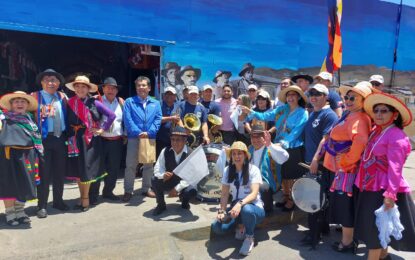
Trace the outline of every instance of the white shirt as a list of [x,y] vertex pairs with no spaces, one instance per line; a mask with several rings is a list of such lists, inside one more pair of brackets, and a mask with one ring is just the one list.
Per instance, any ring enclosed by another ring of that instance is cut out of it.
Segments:
[[[237,174],[237,180],[239,177],[239,193],[235,185],[235,181],[231,183],[228,183],[228,173],[229,167],[226,167],[222,179],[222,184],[230,187],[230,194],[232,194],[234,200],[240,200],[246,197],[252,192],[251,185],[257,183],[260,185],[262,184],[262,176],[260,171],[258,167],[250,163],[249,168],[249,179],[247,184],[243,186],[243,180],[241,172]],[[263,203],[260,196],[259,191],[256,198],[252,203],[257,206],[263,208]]]
[[[154,167],[154,176],[159,179],[163,179],[166,171],[165,164],[165,158],[164,154],[167,147],[161,151],[156,163]],[[180,162],[181,157],[183,153],[184,152],[188,153],[188,149],[186,144],[181,152],[177,153],[171,148],[169,149],[172,149],[174,153],[176,164],[178,165]],[[177,184],[175,188],[177,192],[179,192],[185,188],[189,186],[189,185],[185,180],[181,180],[179,184]]]
[[[271,157],[276,163],[281,164],[285,163],[288,160],[289,156],[288,152],[283,148],[280,145],[272,144],[268,147],[271,155]],[[252,156],[251,163],[258,167],[260,167],[260,163],[262,154],[265,147],[266,146],[263,146],[259,149],[254,151]]]
[[[123,135],[122,122],[123,113],[122,108],[118,101],[118,98],[115,98],[112,103],[107,99],[105,95],[102,98],[102,103],[108,108],[115,113],[116,117],[111,126],[109,130],[104,132],[102,135],[104,137],[114,137],[121,136]],[[106,116],[103,116],[102,122],[106,120]]]

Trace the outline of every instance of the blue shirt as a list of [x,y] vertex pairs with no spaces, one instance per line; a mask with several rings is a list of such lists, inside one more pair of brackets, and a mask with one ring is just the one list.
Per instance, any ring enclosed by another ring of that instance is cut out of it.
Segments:
[[[172,125],[171,121],[167,121],[163,123],[162,122],[160,128],[157,134],[157,140],[160,140],[166,143],[170,143],[170,130]],[[171,116],[173,111],[176,104],[175,102],[173,105],[174,106],[169,107],[166,102],[162,101],[161,109],[162,111],[162,116],[165,117]]]
[[333,126],[338,120],[338,116],[330,107],[326,106],[321,110],[316,112],[312,112],[305,126],[305,162],[310,163],[312,160],[321,141],[324,136],[329,134]]
[[330,89],[327,97],[327,101],[328,101],[332,110],[336,110],[338,108],[342,107],[343,102],[340,96],[335,89]]
[[206,108],[207,112],[207,114],[213,114],[219,116],[221,115],[221,111],[219,106],[216,102],[212,101],[205,101],[201,100],[200,103]]
[[[52,95],[47,92],[43,90],[40,91],[40,92],[44,102],[41,103],[44,105],[52,105],[52,103],[53,99],[57,100],[59,105],[58,107],[57,105],[57,109],[60,114],[61,124],[61,130],[64,131],[66,130],[65,121],[65,117],[63,113],[61,99],[58,93],[57,92],[53,95]],[[48,117],[47,120],[48,132],[53,132],[54,130],[54,121],[53,123],[54,119],[53,117]]]
[[181,101],[183,102],[180,102],[176,108],[175,108],[173,113],[175,113],[179,112],[180,113],[180,117],[183,121],[184,116],[189,113],[193,113],[194,114],[200,119],[201,123],[203,123],[207,122],[207,112],[204,106],[198,102],[196,105],[193,105],[186,101]]
[[258,112],[253,112],[248,115],[248,120],[255,118],[264,121],[275,121],[276,131],[275,143],[281,143],[283,149],[300,147],[304,144],[303,131],[308,118],[308,113],[304,108],[299,106],[295,110],[291,112],[288,104],[278,107],[273,110],[264,113]]

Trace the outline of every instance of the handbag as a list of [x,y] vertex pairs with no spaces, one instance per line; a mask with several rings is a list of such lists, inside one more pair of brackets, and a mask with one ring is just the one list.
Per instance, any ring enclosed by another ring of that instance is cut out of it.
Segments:
[[138,163],[147,164],[156,162],[156,144],[155,139],[144,138],[140,138],[138,144]]

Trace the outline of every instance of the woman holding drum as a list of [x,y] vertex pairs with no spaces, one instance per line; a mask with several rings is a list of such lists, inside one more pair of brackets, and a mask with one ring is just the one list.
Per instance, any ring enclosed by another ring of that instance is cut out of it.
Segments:
[[359,160],[368,140],[369,133],[371,129],[371,119],[363,109],[363,104],[364,100],[371,92],[370,83],[362,81],[353,87],[349,86],[341,86],[340,91],[345,101],[345,106],[346,110],[343,114],[342,118],[335,124],[324,147],[326,151],[324,161],[324,167],[333,173],[334,179],[330,187],[329,200],[329,205],[330,223],[342,224],[342,240],[333,244],[333,250],[340,252],[356,252],[357,248],[357,244],[353,241],[354,211],[353,196],[353,185]]
[[369,250],[368,259],[391,259],[387,252],[387,246],[383,249],[378,237],[379,231],[376,225],[376,217],[374,212],[383,205],[385,211],[390,211],[396,204],[400,213],[400,220],[403,226],[402,239],[398,240],[392,238],[391,245],[395,250],[415,251],[415,207],[410,194],[411,190],[408,184],[402,175],[403,166],[411,150],[411,146],[408,138],[402,129],[411,123],[412,117],[410,110],[399,100],[393,96],[382,93],[375,93],[368,96],[364,103],[364,108],[374,121],[375,126],[370,135],[368,143],[363,153],[358,173],[355,182],[358,189],[356,203],[355,238],[364,242]]

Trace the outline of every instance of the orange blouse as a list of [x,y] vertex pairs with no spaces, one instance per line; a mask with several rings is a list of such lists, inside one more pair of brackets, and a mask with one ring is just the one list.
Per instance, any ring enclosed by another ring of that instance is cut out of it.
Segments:
[[349,173],[354,173],[358,163],[368,141],[368,137],[371,129],[371,118],[364,112],[353,112],[348,115],[344,121],[334,127],[333,128],[329,137],[336,141],[353,141],[349,151],[345,153],[339,154],[335,157],[327,152],[325,153],[324,162],[324,167],[333,172],[337,172],[339,170]]

